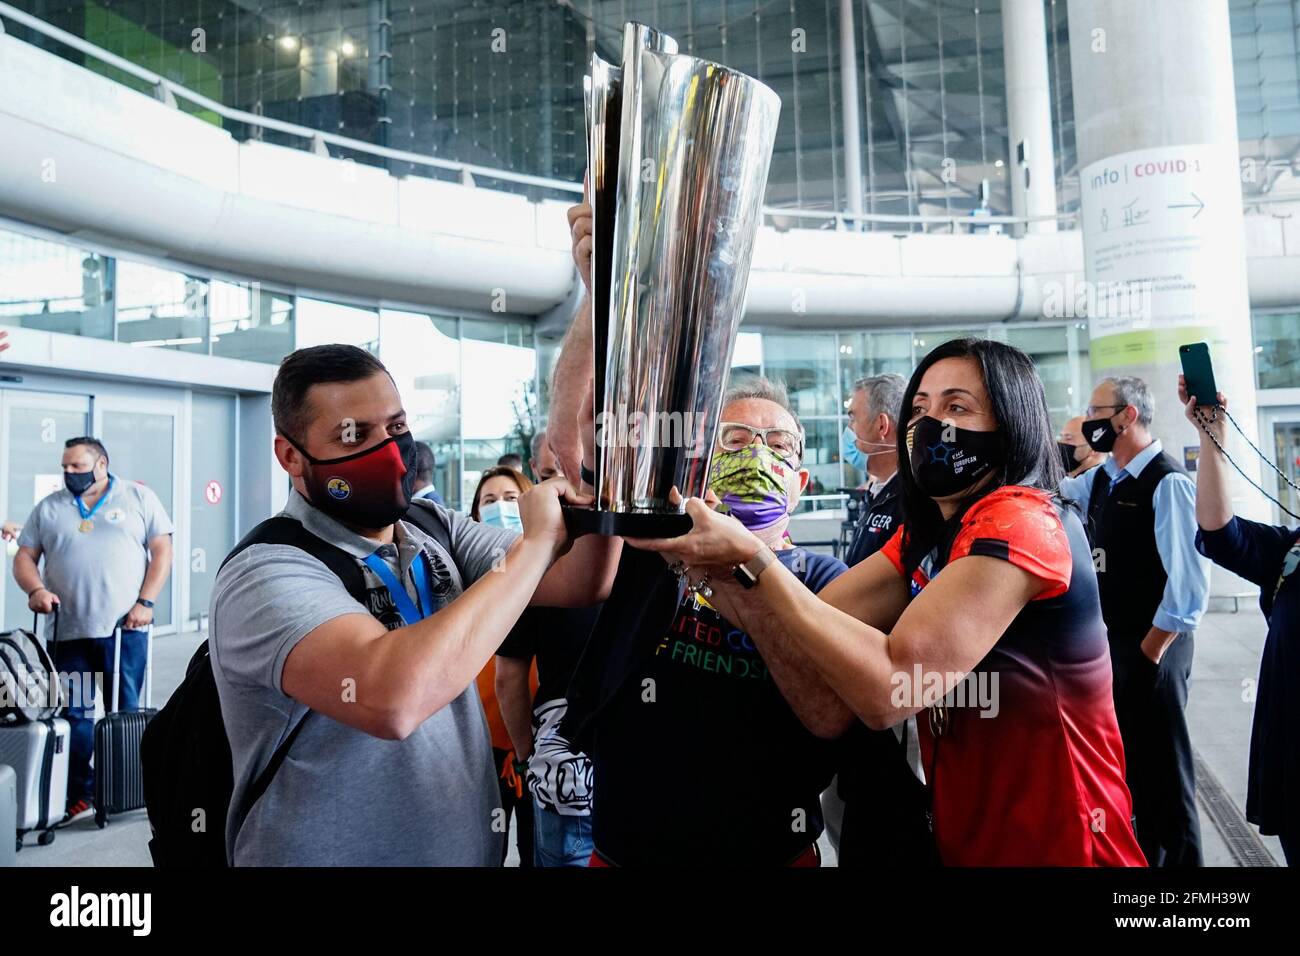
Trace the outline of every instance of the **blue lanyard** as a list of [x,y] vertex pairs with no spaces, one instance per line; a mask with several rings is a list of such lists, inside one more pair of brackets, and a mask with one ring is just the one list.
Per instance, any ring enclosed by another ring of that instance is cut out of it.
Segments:
[[80,515],[83,520],[89,520],[95,513],[109,496],[112,490],[114,482],[113,476],[109,475],[107,488],[93,507],[87,512],[80,495],[74,497]]
[[404,586],[400,583],[387,563],[375,553],[364,558],[364,563],[378,576],[389,592],[405,624],[410,625],[432,614],[434,610],[431,585],[431,572],[427,557],[422,550],[411,566],[415,578],[417,591],[423,612],[413,603]]

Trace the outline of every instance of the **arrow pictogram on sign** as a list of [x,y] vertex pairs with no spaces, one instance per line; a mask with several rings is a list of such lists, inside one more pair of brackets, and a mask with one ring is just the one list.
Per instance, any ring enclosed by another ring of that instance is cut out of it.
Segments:
[[1205,203],[1194,192],[1190,195],[1195,202],[1191,203],[1177,204],[1170,204],[1166,207],[1170,209],[1193,208],[1197,210],[1192,217],[1194,219],[1198,217],[1205,207]]

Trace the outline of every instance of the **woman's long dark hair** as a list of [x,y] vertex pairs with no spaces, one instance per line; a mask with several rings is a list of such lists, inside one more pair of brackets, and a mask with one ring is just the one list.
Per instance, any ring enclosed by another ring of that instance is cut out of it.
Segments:
[[[903,503],[903,562],[910,574],[936,546],[949,544],[959,528],[962,516],[979,499],[1002,486],[1015,485],[1045,490],[1056,496],[1064,474],[1057,451],[1044,388],[1030,356],[1011,345],[986,339],[964,338],[946,342],[933,349],[917,366],[907,386],[899,414],[898,451]],[[906,437],[914,400],[925,372],[939,361],[951,358],[974,358],[979,364],[993,415],[1003,439],[1004,463],[989,482],[965,500],[951,518],[945,521],[937,504],[921,489],[911,469]]]

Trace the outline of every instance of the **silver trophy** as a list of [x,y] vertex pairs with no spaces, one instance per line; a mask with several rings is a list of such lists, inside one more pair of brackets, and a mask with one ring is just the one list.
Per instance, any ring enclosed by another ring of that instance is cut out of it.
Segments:
[[779,96],[755,79],[710,61],[679,54],[674,39],[638,23],[625,26],[621,67],[595,56],[585,84],[590,199],[593,207],[592,310],[594,341],[594,413],[596,428],[596,509],[570,509],[566,516],[571,531],[638,536],[672,536],[688,532],[692,521],[668,497],[675,486],[683,498],[705,494],[723,390],[740,321],[780,110]]

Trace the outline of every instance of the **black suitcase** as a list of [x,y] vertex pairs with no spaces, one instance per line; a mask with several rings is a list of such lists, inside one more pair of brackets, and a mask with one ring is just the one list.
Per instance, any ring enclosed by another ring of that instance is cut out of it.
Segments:
[[122,628],[120,622],[114,633],[114,689],[112,707],[96,724],[94,732],[95,820],[97,826],[103,829],[111,815],[145,807],[143,779],[140,757],[140,743],[146,726],[158,710],[150,708],[152,693],[152,626],[148,627],[144,695],[146,707],[135,711],[119,711],[121,681],[120,662]]

